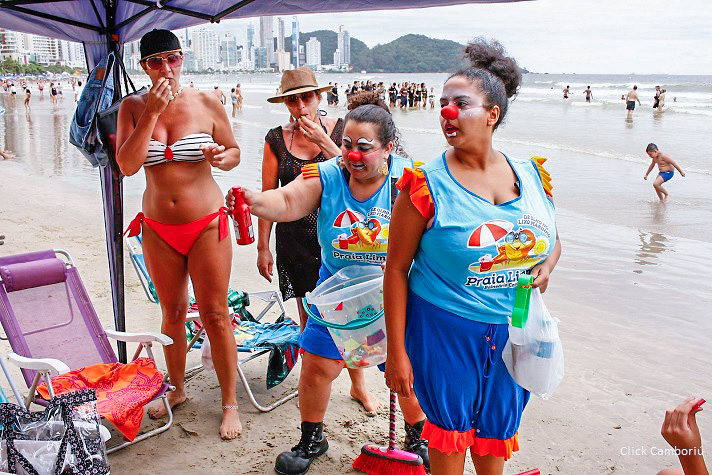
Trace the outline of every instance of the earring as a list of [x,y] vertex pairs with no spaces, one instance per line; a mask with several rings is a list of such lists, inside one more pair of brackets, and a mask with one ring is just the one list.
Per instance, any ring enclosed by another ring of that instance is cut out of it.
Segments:
[[345,168],[345,164],[342,156],[339,156],[337,160],[337,163],[342,169]]
[[387,176],[389,173],[389,169],[387,161],[385,161],[379,166],[378,171],[379,173],[385,176]]

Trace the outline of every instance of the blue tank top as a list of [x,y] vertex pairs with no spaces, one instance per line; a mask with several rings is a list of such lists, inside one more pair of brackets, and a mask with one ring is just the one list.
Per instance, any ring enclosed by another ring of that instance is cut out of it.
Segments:
[[486,323],[505,324],[512,311],[516,283],[521,273],[527,273],[550,254],[556,240],[555,206],[545,193],[538,169],[533,161],[516,161],[507,159],[518,178],[520,194],[517,199],[498,205],[494,205],[466,189],[456,181],[450,173],[443,155],[422,167],[435,207],[434,222],[423,233],[409,276],[409,285],[412,291],[440,308],[465,318]]
[[319,276],[325,276],[324,269],[332,275],[342,268],[352,265],[380,265],[385,263],[388,243],[388,235],[391,216],[392,203],[397,193],[395,185],[406,167],[413,167],[413,161],[391,154],[389,176],[375,193],[365,201],[356,200],[351,193],[346,176],[337,161],[338,157],[318,164],[320,178],[323,189],[317,224],[317,233],[320,246],[322,267]]

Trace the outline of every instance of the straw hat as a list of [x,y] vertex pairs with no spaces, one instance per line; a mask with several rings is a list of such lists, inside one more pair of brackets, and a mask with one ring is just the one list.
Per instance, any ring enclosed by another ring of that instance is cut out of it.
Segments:
[[321,92],[332,88],[332,86],[319,86],[314,73],[310,68],[304,66],[293,70],[288,70],[283,73],[280,86],[280,94],[266,99],[271,103],[279,103],[284,102],[286,97],[293,95],[311,91]]

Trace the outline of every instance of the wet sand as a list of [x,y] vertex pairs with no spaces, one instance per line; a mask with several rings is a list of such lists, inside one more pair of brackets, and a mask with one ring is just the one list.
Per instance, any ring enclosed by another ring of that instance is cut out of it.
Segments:
[[[576,193],[578,177],[563,158],[552,157],[548,165],[554,179],[563,254],[544,299],[554,315],[560,318],[566,361],[566,377],[554,396],[545,402],[533,397],[524,414],[520,435],[521,449],[507,465],[505,473],[517,473],[536,466],[544,473],[650,473],[677,462],[673,455],[650,455],[651,449],[667,447],[659,433],[665,409],[694,394],[709,399],[712,349],[712,286],[706,277],[705,249],[709,248],[710,232],[701,233],[700,239],[689,239],[656,230],[655,219],[666,232],[676,213],[651,201],[636,212],[643,213],[651,225],[622,226],[620,213],[634,213],[628,208],[601,210],[591,217],[577,211],[586,197]],[[31,131],[22,111],[4,117],[5,142],[18,156],[16,161],[0,161],[0,233],[6,236],[0,255],[63,247],[73,255],[95,307],[105,327],[113,326],[100,189],[93,173],[55,128],[67,127],[69,105],[65,103],[61,112],[51,113],[47,101],[33,104]],[[266,415],[253,409],[238,383],[238,396],[245,433],[235,441],[223,443],[218,437],[220,406],[218,382],[213,372],[203,372],[186,386],[190,400],[176,412],[174,426],[165,433],[110,456],[113,473],[270,473],[275,457],[298,441],[299,412],[294,400]],[[386,410],[371,418],[349,397],[349,379],[345,373],[335,382],[325,423],[331,449],[313,465],[312,474],[352,473],[351,463],[365,442],[386,443],[388,422]],[[156,331],[160,325],[160,309],[148,301],[131,267],[126,263],[127,329]],[[277,288],[261,278],[256,271],[256,247],[236,246],[230,286],[249,291]],[[219,176],[219,184],[252,182],[258,160],[256,146],[243,156],[243,163],[234,174]],[[126,179],[126,223],[140,207],[140,178]],[[367,377],[370,390],[386,404],[388,395],[380,372],[370,368]],[[270,392],[262,388],[257,398],[278,397],[297,386],[298,366],[285,382]],[[697,417],[704,440],[712,437],[712,421],[704,411]],[[709,222],[704,214],[698,219],[677,223],[674,227],[695,226],[709,231]],[[264,382],[264,366],[256,362],[246,371],[250,377]],[[232,124],[237,133],[245,133],[248,114]],[[189,365],[199,363],[199,352],[189,354]],[[648,455],[627,455],[638,448],[645,448]],[[293,317],[297,316],[294,300],[287,303]],[[402,420],[399,415],[398,429],[402,441]],[[626,175],[638,171],[621,166]],[[0,350],[8,352],[7,344],[0,341]],[[158,350],[158,367],[165,367]],[[15,138],[13,144],[7,144],[8,134]],[[475,473],[470,462],[465,473]],[[251,141],[259,142],[265,131]]]

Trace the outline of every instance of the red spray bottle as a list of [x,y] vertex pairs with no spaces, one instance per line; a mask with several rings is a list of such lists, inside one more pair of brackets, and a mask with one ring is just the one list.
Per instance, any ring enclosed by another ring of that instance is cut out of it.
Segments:
[[249,207],[245,202],[241,187],[232,187],[232,193],[235,200],[235,204],[232,213],[237,245],[248,245],[254,242],[254,235]]

